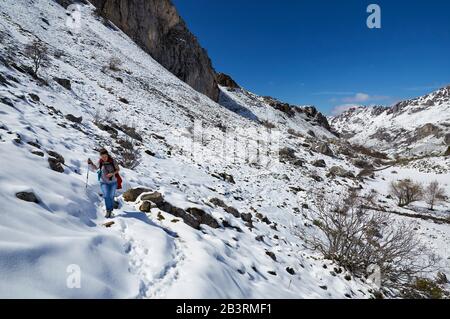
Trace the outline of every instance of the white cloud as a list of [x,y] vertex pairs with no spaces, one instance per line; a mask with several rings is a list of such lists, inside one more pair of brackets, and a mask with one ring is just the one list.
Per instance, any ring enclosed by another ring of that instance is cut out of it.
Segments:
[[362,106],[361,105],[351,104],[341,104],[343,105],[338,105],[334,107],[331,111],[331,115],[333,116],[337,116],[353,108],[357,108]]
[[357,93],[353,96],[342,99],[343,102],[348,103],[362,103],[371,100],[371,96],[369,94],[363,93]]

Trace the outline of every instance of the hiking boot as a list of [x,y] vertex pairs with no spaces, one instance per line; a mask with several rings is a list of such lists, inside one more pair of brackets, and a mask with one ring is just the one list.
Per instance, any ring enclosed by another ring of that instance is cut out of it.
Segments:
[[111,218],[112,216],[112,211],[107,211],[105,217],[106,218]]

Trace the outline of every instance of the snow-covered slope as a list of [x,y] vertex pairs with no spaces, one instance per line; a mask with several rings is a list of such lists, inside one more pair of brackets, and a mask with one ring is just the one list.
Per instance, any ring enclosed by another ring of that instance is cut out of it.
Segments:
[[329,120],[334,129],[352,142],[366,145],[391,154],[400,154],[404,156],[419,155],[440,155],[444,153],[450,144],[450,129],[448,124],[450,119],[450,85],[432,93],[418,98],[401,102],[392,107],[355,107]]
[[[92,7],[81,5],[82,27],[78,34],[66,28],[66,11],[53,1],[4,0],[0,6],[2,39],[0,72],[5,80],[0,87],[1,102],[1,212],[0,293],[1,297],[187,297],[191,298],[268,297],[275,298],[369,296],[365,285],[357,281],[348,282],[341,276],[335,277],[322,267],[325,262],[313,257],[289,231],[290,224],[299,217],[293,209],[299,206],[299,200],[291,188],[301,186],[305,188],[316,183],[309,175],[310,167],[299,168],[283,163],[273,172],[261,169],[237,149],[234,159],[218,155],[224,126],[233,138],[258,140],[267,129],[257,121],[243,117],[213,102],[173,76],[142,51],[121,32],[103,23],[92,12]],[[103,228],[102,205],[97,182],[91,173],[87,189],[85,185],[87,157],[96,158],[95,149],[102,145],[115,149],[125,134],[118,130],[116,138],[92,124],[100,118],[108,125],[134,125],[143,138],[138,143],[142,158],[140,164],[134,171],[123,169],[126,189],[140,185],[161,192],[167,201],[180,208],[199,207],[221,222],[218,230],[203,225],[201,231],[193,229],[173,216],[154,208],[149,215],[142,213],[133,204],[122,202],[112,228]],[[22,53],[25,45],[37,38],[50,47],[51,60],[40,74],[42,81],[33,79],[24,69],[31,62]],[[251,213],[254,226],[250,229],[241,218],[236,218],[208,202],[212,197],[218,197],[241,213]],[[81,289],[68,289],[66,284],[71,264],[81,268]],[[49,170],[50,150],[61,154],[65,160],[64,173]],[[329,135],[327,130],[310,124],[298,117],[296,127],[301,131],[313,130],[318,136]],[[18,192],[34,192],[40,203],[22,201],[15,197]],[[194,121],[201,121],[206,132],[201,142],[191,136],[197,130]],[[296,147],[299,157],[310,159],[326,157]],[[123,61],[119,71],[112,71],[107,66],[113,56]],[[222,171],[234,176],[235,184],[216,178]],[[70,79],[71,89],[63,88],[54,78]],[[69,114],[83,118],[80,124],[71,122],[65,117]],[[262,223],[256,216],[256,210],[271,221]],[[221,226],[225,220],[235,228]],[[155,156],[146,155],[143,150],[151,150]],[[301,141],[289,141],[292,147]],[[276,260],[267,254],[273,251]]]
[[[356,178],[328,177],[330,167],[339,166],[356,175],[361,170],[351,163],[359,154],[340,155],[341,144],[332,135],[319,115],[311,109],[292,110],[272,99],[259,97],[244,90],[232,90],[222,87],[221,105],[197,92],[164,69],[121,32],[95,15],[91,6],[81,5],[82,26],[78,33],[66,27],[66,11],[53,0],[3,0],[0,4],[0,161],[0,297],[105,298],[370,298],[375,288],[364,280],[353,276],[319,254],[308,250],[292,228],[304,227],[314,205],[309,190],[322,189],[332,198],[351,188],[363,188],[364,181]],[[91,173],[86,185],[87,158],[97,158],[96,149],[104,145],[116,155],[123,151],[131,136],[140,156],[139,165],[133,169],[122,168],[125,190],[142,187],[159,192],[173,212],[203,211],[204,221],[200,227],[191,227],[168,209],[154,208],[148,213],[141,212],[141,200],[127,202],[120,193],[114,224],[109,228],[104,227],[103,206],[95,173]],[[28,74],[27,67],[32,62],[23,54],[25,45],[38,38],[49,46],[51,59],[36,79]],[[448,241],[448,225],[441,225],[437,235],[439,248]],[[115,71],[108,67],[112,57],[123,61]],[[23,201],[23,191],[36,196],[34,202]],[[74,289],[72,279],[79,274],[81,287]],[[50,162],[54,167],[64,172],[50,170]],[[445,248],[438,250],[445,256]]]

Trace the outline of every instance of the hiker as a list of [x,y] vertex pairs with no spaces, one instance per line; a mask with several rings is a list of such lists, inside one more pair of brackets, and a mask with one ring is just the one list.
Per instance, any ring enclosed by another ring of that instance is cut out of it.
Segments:
[[98,171],[98,177],[103,195],[105,201],[106,209],[106,218],[111,218],[114,207],[114,199],[116,190],[121,188],[121,179],[119,173],[120,169],[118,165],[115,160],[111,157],[106,149],[102,149],[98,152],[100,153],[100,158],[97,164],[94,164],[91,159],[88,159],[88,165],[93,169]]

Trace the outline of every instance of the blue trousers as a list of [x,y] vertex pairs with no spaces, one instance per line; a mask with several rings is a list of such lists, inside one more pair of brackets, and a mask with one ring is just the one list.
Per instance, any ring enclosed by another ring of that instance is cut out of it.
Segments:
[[115,183],[102,183],[100,184],[103,195],[105,202],[107,212],[108,211],[113,211],[114,207],[114,200],[115,194],[117,187],[117,182],[113,182]]

